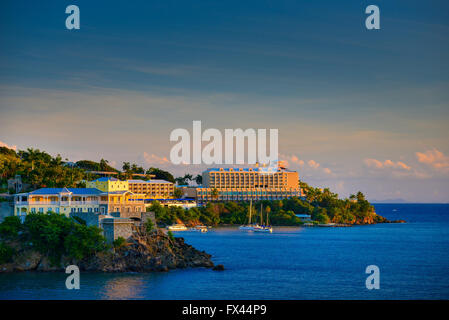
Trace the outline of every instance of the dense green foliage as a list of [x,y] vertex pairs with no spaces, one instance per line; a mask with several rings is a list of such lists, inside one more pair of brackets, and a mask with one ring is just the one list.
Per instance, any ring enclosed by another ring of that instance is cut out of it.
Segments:
[[174,190],[173,197],[177,199],[181,198],[183,197],[183,193],[181,189],[177,188],[174,188]]
[[87,160],[81,160],[76,162],[76,166],[79,168],[89,171],[98,171],[119,172],[118,170],[112,167],[108,164],[108,160],[101,159],[99,163],[93,161]]
[[194,177],[192,176],[194,175],[190,174],[186,173],[183,177],[177,177],[175,180],[178,185],[189,185],[191,181],[192,183],[194,180],[197,185],[201,185],[202,183],[202,175],[199,174]]
[[17,151],[4,147],[0,147],[0,186],[2,192],[9,191],[6,189],[7,179],[14,178],[16,174],[21,176],[23,184],[32,190],[44,187],[65,187],[69,188],[78,187],[85,187],[83,180],[92,181],[100,176],[90,172],[93,171],[98,171],[117,172],[116,177],[120,179],[131,179],[133,174],[140,174],[155,175],[155,178],[169,181],[174,183],[175,179],[169,172],[156,168],[151,167],[146,171],[140,166],[126,162],[123,163],[123,173],[110,166],[107,160],[102,159],[98,162],[87,160],[81,160],[75,163],[70,163],[67,159],[63,161],[60,155],[54,157],[43,151],[30,148],[25,151]]
[[119,237],[113,241],[113,246],[115,250],[116,248],[116,250],[121,248],[121,247],[125,246],[127,242],[125,241],[127,240],[122,237]]
[[155,179],[159,179],[168,181],[174,183],[175,183],[175,179],[172,174],[168,172],[157,168],[151,167],[146,171],[146,174],[150,174],[155,175]]
[[[361,192],[349,199],[338,199],[338,196],[327,189],[321,190],[302,184],[307,195],[306,200],[302,200],[296,197],[288,199],[271,201],[265,200],[263,201],[253,202],[252,211],[252,221],[260,222],[260,209],[263,208],[262,219],[266,224],[266,217],[268,212],[270,225],[298,225],[302,224],[302,220],[295,215],[298,214],[306,214],[311,216],[313,220],[323,224],[328,222],[353,224],[352,223],[380,222],[384,219],[374,213],[374,207],[370,205]],[[148,210],[153,211],[159,224],[168,225],[179,222],[190,223],[200,223],[209,225],[228,224],[244,224],[248,222],[249,214],[249,202],[209,202],[206,206],[187,209],[179,207],[164,207],[156,200]]]
[[13,256],[15,252],[15,250],[11,247],[5,243],[1,242],[0,243],[0,264],[2,264],[7,263],[11,261]]
[[23,228],[23,227],[18,216],[11,216],[9,217],[5,217],[3,222],[0,225],[0,237],[3,239],[13,239],[18,237],[19,233]]
[[359,191],[356,195],[352,195],[347,199],[339,199],[337,194],[333,193],[327,188],[323,190],[311,187],[304,183],[300,184],[306,194],[307,203],[311,206],[308,208],[303,208],[305,213],[311,214],[313,219],[323,222],[330,221],[336,223],[350,223],[381,222],[385,219],[384,218],[375,214],[374,207],[365,198],[363,193]]
[[17,225],[16,217],[10,217],[5,219],[0,225],[0,235],[3,242],[8,240],[19,241],[26,247],[36,250],[41,253],[48,256],[52,262],[57,263],[62,256],[78,259],[82,259],[93,255],[97,252],[106,250],[107,246],[99,228],[94,226],[87,226],[77,223],[72,219],[60,214],[52,213],[31,213],[26,216],[24,224]]
[[25,151],[18,151],[17,153],[13,150],[2,147],[0,150],[0,169],[1,175],[0,180],[0,184],[6,184],[7,179],[12,178],[17,174],[21,175],[23,183],[31,185],[31,189],[43,187],[77,187],[81,179],[90,179],[96,177],[86,173],[83,169],[76,167],[72,167],[65,164],[60,156],[53,157],[45,152],[37,149],[28,149]]
[[155,227],[152,220],[151,219],[147,219],[147,221],[145,223],[145,228],[146,232],[151,232],[154,228]]

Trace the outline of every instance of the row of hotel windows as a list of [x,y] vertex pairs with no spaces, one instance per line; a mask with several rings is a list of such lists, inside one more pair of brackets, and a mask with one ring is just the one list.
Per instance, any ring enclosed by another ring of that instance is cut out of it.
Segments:
[[[219,196],[226,195],[265,195],[276,194],[274,195],[290,193],[291,194],[295,193],[299,193],[299,190],[287,190],[285,191],[281,191],[265,192],[267,191],[261,192],[229,192],[223,191],[225,192],[219,192]],[[199,196],[203,196],[212,195],[212,192],[199,192],[198,194]]]

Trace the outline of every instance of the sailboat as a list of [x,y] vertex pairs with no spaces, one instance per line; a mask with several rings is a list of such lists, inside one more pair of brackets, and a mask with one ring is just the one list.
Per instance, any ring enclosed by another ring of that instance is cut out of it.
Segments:
[[244,230],[253,231],[257,228],[259,228],[261,227],[257,224],[251,224],[252,208],[252,198],[250,201],[249,216],[249,220],[247,225],[243,225],[239,227],[240,230]]
[[261,208],[260,215],[261,225],[254,228],[254,231],[257,232],[265,232],[272,233],[272,227],[269,225],[268,212],[267,213],[266,221],[267,225],[265,226],[263,223],[263,206],[261,203]]

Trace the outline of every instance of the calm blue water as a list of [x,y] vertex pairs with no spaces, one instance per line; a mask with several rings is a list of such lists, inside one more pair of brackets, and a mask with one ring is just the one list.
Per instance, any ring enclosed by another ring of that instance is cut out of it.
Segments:
[[[0,274],[0,299],[449,299],[449,204],[380,204],[375,207],[378,213],[390,219],[406,219],[408,224],[389,224],[343,228],[276,228],[272,234],[245,233],[233,228],[216,229],[206,234],[186,232],[178,233],[197,248],[212,253],[215,264],[223,264],[227,269],[223,272],[216,272],[206,269],[175,270],[167,273],[147,274],[111,274],[81,273],[81,290],[65,290],[65,273],[38,273]],[[380,268],[380,290],[367,290],[365,286],[365,267],[372,264]]]

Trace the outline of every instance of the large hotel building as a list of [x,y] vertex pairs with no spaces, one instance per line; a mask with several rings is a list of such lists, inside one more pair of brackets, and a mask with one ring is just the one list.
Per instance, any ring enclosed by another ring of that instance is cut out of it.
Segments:
[[43,213],[48,211],[63,214],[69,216],[74,214],[93,213],[107,215],[107,214],[116,213],[123,217],[127,217],[136,215],[146,211],[145,206],[145,200],[160,199],[165,199],[173,196],[174,188],[173,183],[161,180],[152,180],[148,181],[138,180],[131,180],[123,181],[110,177],[103,177],[86,183],[87,188],[43,188],[26,193],[19,193],[15,195],[15,203],[14,214],[24,220],[27,213],[39,212]]
[[299,177],[297,172],[288,170],[282,167],[279,167],[272,171],[264,167],[256,167],[254,168],[215,168],[204,171],[202,175],[203,179],[203,186],[196,189],[196,195],[198,204],[203,204],[209,201],[238,201],[261,200],[276,200],[293,197],[302,197],[301,189],[299,185]]

